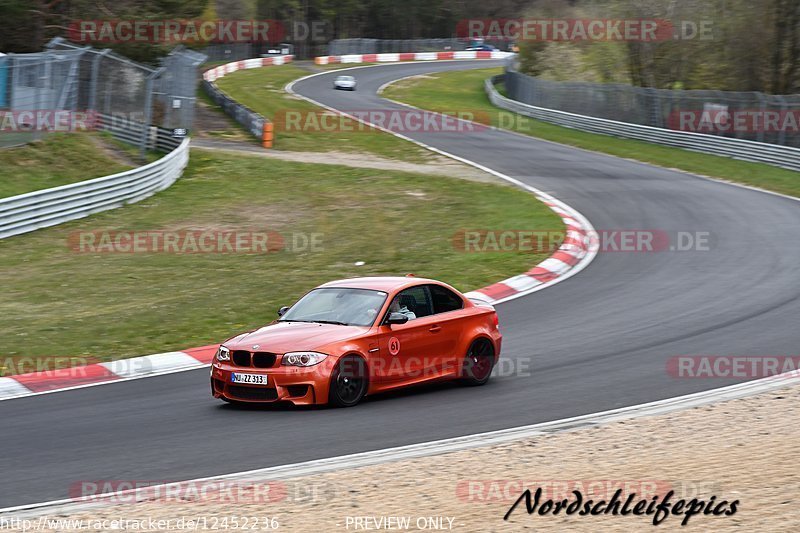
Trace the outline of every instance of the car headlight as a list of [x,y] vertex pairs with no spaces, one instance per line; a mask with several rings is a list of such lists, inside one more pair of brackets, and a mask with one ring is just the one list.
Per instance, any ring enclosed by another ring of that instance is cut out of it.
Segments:
[[218,361],[230,361],[230,350],[224,346],[220,346],[217,351],[216,353],[216,357]]
[[315,352],[304,351],[300,352],[289,352],[283,355],[281,364],[285,366],[292,366],[307,367],[316,365],[323,361],[327,356],[326,354]]

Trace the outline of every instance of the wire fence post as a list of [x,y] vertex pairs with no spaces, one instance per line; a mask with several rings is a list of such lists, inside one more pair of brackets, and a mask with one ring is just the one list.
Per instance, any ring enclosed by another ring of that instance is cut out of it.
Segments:
[[[788,107],[786,99],[782,96],[778,96],[776,97],[780,102],[779,120],[784,121],[787,117],[788,111]],[[779,128],[779,134],[777,144],[784,145],[786,144],[786,132],[784,128]]]
[[[765,117],[765,112],[767,107],[766,103],[766,99],[763,93],[758,93],[760,113],[762,118],[762,124]],[[758,128],[757,135],[757,139],[760,143],[764,141],[764,127]]]
[[147,77],[145,93],[144,120],[142,127],[142,133],[140,147],[140,157],[142,162],[146,161],[147,147],[147,141],[149,134],[149,129],[152,119],[153,88],[155,79],[163,72],[163,68],[153,72]]
[[87,106],[89,110],[96,111],[96,104],[97,88],[99,77],[99,68],[101,60],[110,52],[110,49],[106,49],[95,55],[92,61],[91,72],[91,76],[89,88],[89,94]]

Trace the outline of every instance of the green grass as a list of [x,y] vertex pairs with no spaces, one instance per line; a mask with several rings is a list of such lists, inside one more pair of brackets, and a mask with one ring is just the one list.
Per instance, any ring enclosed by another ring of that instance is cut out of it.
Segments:
[[89,137],[98,134],[80,133],[69,134],[49,134],[42,140],[24,146],[0,150],[0,199],[37,190],[69,184],[123,171],[131,167],[121,164],[98,149],[98,145]]
[[[5,292],[0,302],[0,338],[4,339],[0,361],[5,357],[88,356],[106,360],[209,344],[274,320],[278,306],[292,303],[305,291],[323,282],[348,276],[413,273],[445,280],[464,290],[478,288],[526,270],[541,260],[547,253],[464,253],[453,249],[453,234],[464,228],[561,229],[561,220],[533,196],[513,187],[423,175],[325,165],[314,165],[194,150],[184,176],[170,188],[146,200],[92,217],[0,241],[0,284]],[[321,233],[321,250],[262,254],[76,253],[67,248],[67,238],[76,232],[99,230],[165,230],[275,230],[290,239],[292,234]]]
[[492,125],[551,141],[676,169],[756,186],[794,196],[800,196],[800,175],[795,172],[764,164],[746,162],[633,140],[583,132],[550,124],[500,110],[490,103],[484,91],[484,80],[493,75],[501,73],[502,69],[482,69],[431,74],[424,77],[406,79],[391,85],[384,91],[384,96],[426,109],[444,112],[463,110],[484,113],[491,118]]
[[[304,100],[284,92],[284,86],[293,80],[309,75],[307,71],[290,64],[279,66],[239,71],[217,80],[218,87],[237,101],[276,123],[274,149],[292,151],[315,151],[366,152],[389,158],[415,162],[429,161],[433,156],[431,152],[379,130],[351,131],[326,131],[322,128],[315,128],[313,122],[307,122],[305,118],[309,112],[321,112],[320,108]],[[292,127],[290,132],[281,127],[287,112],[304,112],[301,128]],[[354,102],[359,101],[354,93]]]

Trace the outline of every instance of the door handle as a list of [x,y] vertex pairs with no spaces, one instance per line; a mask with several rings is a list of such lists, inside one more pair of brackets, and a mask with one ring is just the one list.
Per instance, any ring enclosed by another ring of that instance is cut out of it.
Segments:
[[430,327],[429,331],[435,333],[440,331],[441,329],[441,327],[437,325],[434,325]]

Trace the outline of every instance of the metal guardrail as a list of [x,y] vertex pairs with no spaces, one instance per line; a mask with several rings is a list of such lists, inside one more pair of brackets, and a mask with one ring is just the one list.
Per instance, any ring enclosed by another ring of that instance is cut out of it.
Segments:
[[109,133],[115,138],[131,145],[143,147],[149,151],[158,151],[167,153],[177,148],[181,143],[181,138],[172,137],[172,131],[154,126],[147,126],[143,123],[130,120],[126,117],[102,114],[97,114],[97,121],[96,128]]
[[800,94],[770,94],[754,91],[730,91],[699,89],[665,89],[635,86],[629,84],[569,81],[556,81],[521,73],[513,61],[505,67],[505,94],[511,99],[533,106],[639,125],[789,146],[800,148],[800,135],[797,124],[800,113]]
[[258,139],[262,139],[262,133],[267,119],[244,105],[239,103],[217,87],[216,84],[208,80],[203,80],[202,83],[203,88],[210,98],[216,104],[229,116],[248,131],[252,135]]
[[220,106],[224,112],[241,125],[255,137],[262,141],[262,147],[271,148],[273,143],[273,125],[268,119],[236,101],[219,88],[216,84],[216,80],[223,77],[227,74],[241,70],[282,65],[294,61],[292,55],[255,58],[228,63],[208,70],[203,73],[202,86],[214,103]]
[[740,139],[736,139],[698,133],[665,129],[592,117],[529,105],[504,97],[496,90],[495,85],[503,81],[503,74],[485,80],[485,90],[491,102],[496,106],[528,117],[566,127],[589,132],[633,139],[752,162],[764,163],[800,172],[800,149],[796,148]]
[[[115,174],[85,181],[0,199],[0,239],[55,225],[139,201],[169,187],[180,177],[189,159],[189,138],[184,138],[178,147],[160,159],[141,167]],[[167,131],[158,129],[158,137],[168,137]],[[161,143],[165,145],[169,142],[164,138]]]

